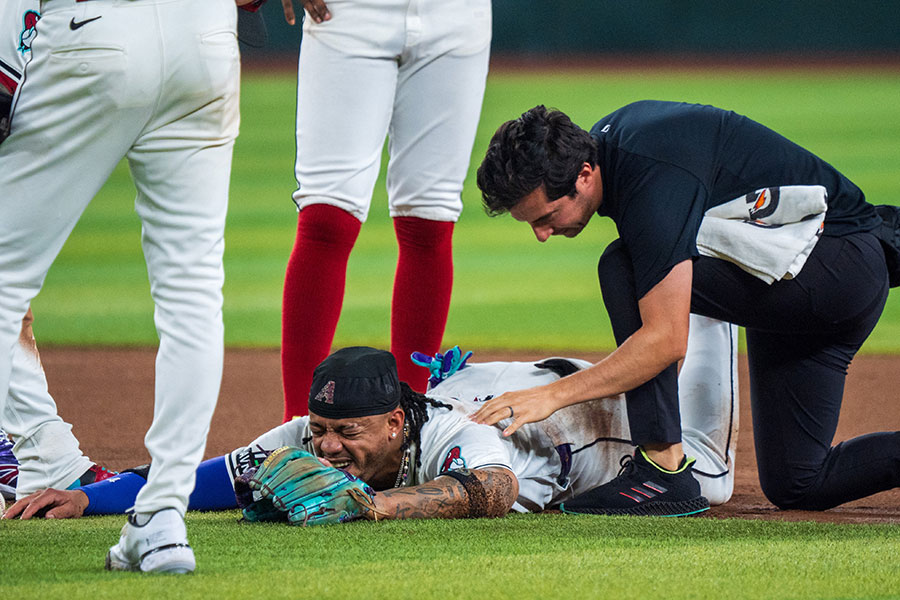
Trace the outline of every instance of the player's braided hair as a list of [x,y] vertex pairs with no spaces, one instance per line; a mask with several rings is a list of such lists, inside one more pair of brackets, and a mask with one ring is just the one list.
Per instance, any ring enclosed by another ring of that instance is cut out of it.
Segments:
[[487,214],[494,216],[507,212],[526,196],[543,185],[550,201],[575,193],[575,181],[585,161],[594,167],[597,163],[595,142],[588,132],[574,124],[565,113],[539,105],[522,114],[520,118],[503,123],[493,136],[485,157],[477,172],[477,184],[482,193],[483,203]]
[[421,452],[421,428],[428,419],[427,405],[437,408],[444,408],[451,410],[451,406],[442,402],[435,400],[415,391],[405,382],[400,382],[401,392],[400,405],[405,413],[406,422],[409,426],[408,435],[401,448],[404,452],[414,442],[416,446],[415,464],[417,468],[421,466],[420,460]]

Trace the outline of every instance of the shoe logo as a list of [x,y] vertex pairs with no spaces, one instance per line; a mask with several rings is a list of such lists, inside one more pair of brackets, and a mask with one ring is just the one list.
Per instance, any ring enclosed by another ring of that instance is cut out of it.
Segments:
[[74,31],[91,22],[100,19],[102,15],[95,17],[78,22],[73,17],[71,20],[69,26],[72,31]]
[[647,499],[651,499],[655,497],[659,494],[663,494],[668,491],[664,486],[648,481],[636,487],[631,487],[626,491],[620,491],[619,494],[628,498],[637,503],[641,503]]

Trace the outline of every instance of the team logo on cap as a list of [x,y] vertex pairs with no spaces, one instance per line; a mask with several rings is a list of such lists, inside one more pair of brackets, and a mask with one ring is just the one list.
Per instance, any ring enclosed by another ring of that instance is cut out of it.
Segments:
[[322,388],[314,398],[314,400],[326,403],[327,404],[334,404],[334,399],[335,381],[328,381]]

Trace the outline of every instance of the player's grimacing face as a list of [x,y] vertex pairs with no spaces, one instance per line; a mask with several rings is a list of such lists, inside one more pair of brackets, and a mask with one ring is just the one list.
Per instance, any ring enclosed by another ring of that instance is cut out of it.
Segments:
[[311,414],[309,423],[314,447],[318,456],[327,459],[333,466],[344,470],[375,487],[384,479],[396,476],[398,462],[394,452],[390,452],[392,428],[389,414],[343,419],[330,419]]

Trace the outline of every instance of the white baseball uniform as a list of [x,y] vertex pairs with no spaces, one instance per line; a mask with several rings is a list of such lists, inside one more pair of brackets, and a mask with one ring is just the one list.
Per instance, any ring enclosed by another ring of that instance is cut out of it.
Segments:
[[[617,474],[621,457],[633,454],[624,396],[594,400],[565,408],[543,421],[527,424],[505,439],[501,432],[509,423],[506,419],[494,426],[478,425],[466,418],[485,400],[505,392],[546,384],[560,377],[552,371],[526,362],[471,363],[426,393],[429,397],[452,405],[452,410],[428,407],[429,419],[421,429],[421,466],[412,472],[407,485],[417,485],[430,481],[449,469],[499,467],[510,469],[519,481],[519,496],[512,510],[523,512],[546,509],[609,481]],[[725,503],[732,495],[734,476],[734,454],[738,432],[737,327],[692,314],[688,349],[679,378],[685,453],[698,459],[693,467],[703,493],[713,505]],[[302,447],[314,453],[307,417],[301,417],[275,428],[227,456],[232,480],[274,449],[286,445]],[[580,369],[591,364],[574,359],[564,359]]]
[[[142,242],[156,308],[154,316],[160,341],[156,370],[155,419],[144,440],[155,464],[135,504],[135,511],[148,514],[171,506],[183,513],[202,454],[221,379],[223,350],[222,301],[224,229],[232,151],[238,127],[239,62],[234,0],[43,0],[30,60],[18,90],[10,137],[0,147],[0,356],[0,425],[16,439],[30,439],[45,416],[44,407],[6,392],[16,385],[15,355],[22,318],[81,213],[123,157],[128,159],[137,190],[135,208],[142,221]],[[26,455],[15,448],[23,466],[19,481],[27,484]]]
[[[13,349],[9,394],[17,404],[29,407],[23,429],[29,435],[15,438],[15,453],[22,461],[17,489],[19,497],[47,487],[67,487],[75,481],[93,464],[80,450],[78,441],[71,431],[71,426],[58,416],[56,404],[50,394],[29,325],[23,322],[19,343]],[[31,56],[31,44],[35,37],[40,5],[39,0],[9,0],[0,4],[0,83],[13,94],[17,91],[26,64]]]
[[321,23],[305,19],[298,68],[297,138],[296,177],[300,187],[292,194],[299,209],[312,204],[328,204],[342,209],[365,222],[386,136],[390,139],[387,184],[391,216],[456,222],[462,209],[460,195],[470,158],[485,88],[491,35],[491,0],[327,0],[332,19]]

